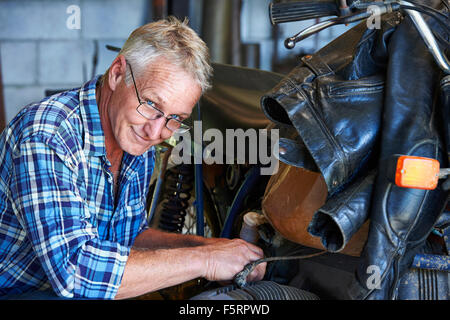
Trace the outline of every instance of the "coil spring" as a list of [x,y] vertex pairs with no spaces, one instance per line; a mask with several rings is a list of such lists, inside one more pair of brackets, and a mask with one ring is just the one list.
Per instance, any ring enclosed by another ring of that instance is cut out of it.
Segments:
[[170,232],[181,233],[183,228],[185,219],[187,212],[186,210],[189,206],[189,202],[193,188],[194,173],[191,165],[179,165],[167,171],[165,177],[165,190],[162,202],[159,224],[159,229]]

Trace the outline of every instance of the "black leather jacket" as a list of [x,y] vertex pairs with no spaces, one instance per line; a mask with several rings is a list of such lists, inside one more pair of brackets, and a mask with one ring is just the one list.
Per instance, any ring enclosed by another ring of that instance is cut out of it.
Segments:
[[[441,129],[449,124],[442,122],[441,110],[448,113],[448,99],[445,95],[447,88],[446,83],[442,84],[443,99],[439,99],[439,84],[442,74],[408,18],[404,19],[399,14],[392,14],[383,18],[381,30],[370,30],[362,23],[311,56],[304,57],[299,65],[272,90],[262,97],[261,104],[267,117],[286,133],[280,141],[280,147],[285,149],[280,155],[280,160],[292,165],[319,171],[323,176],[328,187],[329,197],[327,203],[314,217],[309,229],[312,234],[321,237],[324,245],[329,251],[339,251],[367,218],[371,220],[369,235],[355,279],[349,291],[353,299],[380,299],[395,298],[399,279],[409,267],[415,254],[421,248],[443,210],[449,194],[440,187],[432,191],[406,189],[395,186],[386,169],[389,158],[397,153],[438,159],[443,167],[449,165]],[[376,289],[366,287],[367,267],[375,265],[380,267],[382,284],[380,288]]]

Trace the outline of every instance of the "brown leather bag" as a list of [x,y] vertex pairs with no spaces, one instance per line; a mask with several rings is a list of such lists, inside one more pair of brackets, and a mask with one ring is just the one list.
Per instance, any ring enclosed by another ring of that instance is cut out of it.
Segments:
[[[308,233],[307,228],[315,212],[325,204],[328,192],[326,184],[321,174],[285,164],[279,161],[279,171],[271,177],[265,191],[262,207],[263,213],[274,228],[277,231],[285,238],[293,242],[309,247],[324,250],[326,250],[318,237],[314,237]],[[354,235],[349,241],[341,253],[353,256],[360,256],[362,250],[368,235],[368,220]]]

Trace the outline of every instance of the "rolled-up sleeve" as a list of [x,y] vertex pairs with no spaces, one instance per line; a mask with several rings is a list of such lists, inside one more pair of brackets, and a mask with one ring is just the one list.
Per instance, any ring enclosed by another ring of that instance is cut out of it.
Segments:
[[77,171],[67,165],[61,155],[39,138],[31,138],[21,144],[19,150],[15,150],[11,175],[10,187],[15,213],[26,233],[36,255],[45,272],[54,291],[60,296],[70,298],[114,299],[120,285],[125,266],[129,255],[130,248],[111,241],[106,241],[99,238],[95,224],[89,219],[90,215],[89,208],[82,190],[74,182],[79,179]]

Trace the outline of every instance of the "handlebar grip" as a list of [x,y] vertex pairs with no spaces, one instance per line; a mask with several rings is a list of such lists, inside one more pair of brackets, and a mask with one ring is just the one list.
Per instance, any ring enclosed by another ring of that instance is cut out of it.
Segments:
[[338,16],[340,13],[338,2],[334,0],[320,0],[316,1],[301,1],[278,3],[270,3],[269,8],[269,15],[272,25],[289,22],[305,20],[329,16]]

